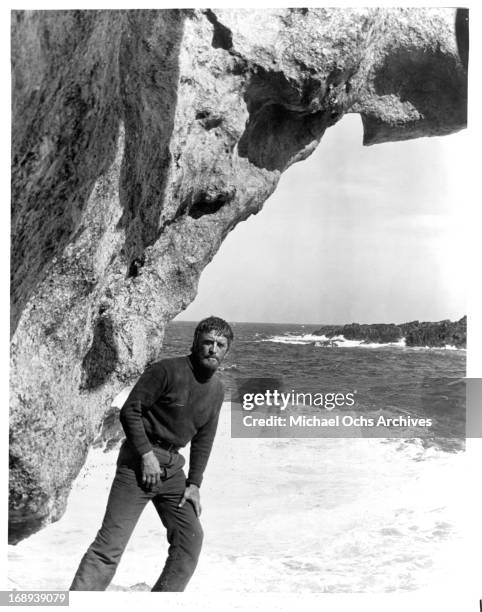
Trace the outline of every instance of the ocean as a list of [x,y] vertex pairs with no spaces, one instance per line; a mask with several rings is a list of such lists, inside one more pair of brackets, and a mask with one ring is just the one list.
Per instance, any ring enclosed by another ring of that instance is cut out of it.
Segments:
[[[385,389],[392,387],[395,381],[408,382],[415,386],[425,378],[457,378],[465,376],[466,362],[466,349],[405,347],[401,343],[391,344],[362,344],[355,341],[345,341],[346,347],[340,345],[335,348],[315,346],[321,337],[312,334],[317,325],[256,323],[233,323],[235,340],[223,364],[221,376],[229,389],[233,389],[233,381],[238,375],[246,378],[269,377],[282,377],[287,384],[310,391],[319,390],[321,380],[327,380],[342,387],[357,384],[362,389],[380,388]],[[196,323],[186,322],[172,322],[167,326],[161,357],[170,357],[189,352]],[[370,396],[370,402],[377,402],[377,394]]]
[[[201,491],[205,537],[200,563],[187,590],[205,597],[231,593],[397,593],[432,590],[439,595],[449,589],[467,593],[467,584],[474,584],[466,551],[477,541],[477,515],[470,497],[475,488],[467,484],[474,458],[464,450],[463,440],[454,434],[461,415],[448,410],[436,433],[422,438],[411,435],[395,438],[233,438],[231,434],[231,405],[225,402]],[[353,346],[330,348],[315,346],[314,325],[234,324],[235,341],[220,373],[231,396],[247,381],[275,378],[286,389],[306,392],[357,391],[356,411],[363,415],[384,411],[394,415],[415,412],[420,416],[432,415],[445,397],[431,381],[456,381],[465,375],[465,350],[405,348],[401,346]],[[99,529],[115,467],[117,451],[94,448],[73,485],[65,515],[57,522],[9,549],[9,588],[67,589],[80,559]],[[153,507],[144,510],[109,590],[147,591],[160,573],[168,549],[163,527]],[[162,357],[188,353],[195,323],[174,322],[167,329]],[[477,439],[478,458],[482,454]]]
[[[315,394],[338,393],[356,395],[356,403],[350,414],[376,418],[379,414],[391,419],[401,416],[432,420],[432,426],[423,432],[409,425],[396,431],[405,438],[422,436],[426,444],[440,446],[449,451],[463,449],[465,433],[465,387],[462,381],[466,371],[466,349],[405,347],[403,342],[388,344],[366,344],[356,341],[339,341],[336,347],[320,346],[320,336],[312,335],[317,326],[301,324],[235,323],[233,327],[235,338],[232,348],[222,365],[220,375],[231,399],[239,398],[240,390],[263,391],[271,385],[287,393],[302,394],[314,398]],[[167,328],[162,355],[172,356],[189,352],[195,323],[174,322]],[[306,405],[294,407],[291,412],[329,416],[322,406],[308,410]]]

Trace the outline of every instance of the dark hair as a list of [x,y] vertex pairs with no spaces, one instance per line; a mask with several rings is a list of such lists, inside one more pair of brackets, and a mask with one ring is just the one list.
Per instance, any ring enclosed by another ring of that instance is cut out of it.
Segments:
[[193,345],[194,347],[197,343],[198,338],[202,333],[216,331],[219,335],[223,335],[228,340],[228,347],[230,346],[233,340],[234,336],[231,326],[224,320],[218,317],[211,316],[200,321],[196,327],[194,334]]

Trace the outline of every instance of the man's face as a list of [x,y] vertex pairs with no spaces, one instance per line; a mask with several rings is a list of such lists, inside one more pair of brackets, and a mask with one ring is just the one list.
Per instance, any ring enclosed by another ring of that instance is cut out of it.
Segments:
[[193,354],[198,364],[204,368],[213,372],[217,370],[229,349],[228,341],[226,337],[217,333],[216,331],[212,331],[208,332],[202,332],[198,337],[193,349]]

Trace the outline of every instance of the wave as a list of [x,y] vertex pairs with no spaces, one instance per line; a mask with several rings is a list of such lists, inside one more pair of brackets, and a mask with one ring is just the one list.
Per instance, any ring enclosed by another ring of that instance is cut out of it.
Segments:
[[397,342],[393,343],[370,343],[365,340],[348,340],[342,335],[334,336],[330,338],[324,335],[315,335],[311,334],[297,335],[288,333],[283,335],[275,335],[258,341],[263,342],[273,342],[283,344],[310,345],[320,348],[330,348],[343,347],[350,348],[362,346],[363,347],[373,348],[397,346],[405,348],[405,340],[404,338]]
[[269,336],[256,340],[259,342],[272,342],[284,344],[300,344],[308,345],[320,340],[323,337],[309,334],[302,335],[298,335],[288,332],[283,335],[279,335]]
[[[282,590],[291,593],[349,592],[398,593],[425,588],[438,588],[449,581],[461,579],[459,541],[467,523],[467,481],[464,477],[470,468],[466,453],[452,454],[402,440],[306,439],[238,440],[231,438],[229,403],[223,406],[217,437],[208,468],[203,500],[209,511],[203,519],[210,540],[193,580],[197,592],[208,595],[220,590],[232,593],[252,593]],[[93,449],[73,486],[65,514],[61,519],[9,549],[9,584],[16,588],[59,590],[68,588],[78,560],[92,540],[101,522],[115,469],[116,454]],[[154,508],[145,508],[109,591],[146,591],[157,577],[160,551],[164,555],[168,549]],[[246,461],[247,448],[256,461]]]
[[412,350],[445,350],[466,351],[466,348],[459,348],[453,345],[446,345],[442,347],[418,346],[407,346],[405,336],[396,342],[383,343],[371,342],[367,340],[353,340],[347,339],[342,335],[330,337],[322,335],[305,334],[301,335],[288,332],[282,335],[276,335],[260,339],[255,341],[262,342],[272,342],[281,344],[310,345],[319,348],[336,348],[340,347],[347,348],[353,348],[357,347],[374,349],[387,347],[400,348]]
[[238,365],[236,364],[230,364],[232,365],[221,366],[219,367],[219,371],[226,371],[233,370],[237,371],[240,369]]

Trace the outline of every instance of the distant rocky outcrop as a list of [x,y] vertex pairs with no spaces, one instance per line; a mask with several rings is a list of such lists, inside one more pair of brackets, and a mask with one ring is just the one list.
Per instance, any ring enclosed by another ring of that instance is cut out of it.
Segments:
[[459,321],[453,322],[449,320],[445,320],[438,322],[424,322],[414,321],[400,325],[407,346],[418,346],[443,347],[447,345],[454,346],[458,348],[466,348],[467,342],[467,317],[463,316]]
[[396,342],[402,338],[402,331],[400,327],[394,324],[366,324],[353,323],[339,326],[328,325],[322,326],[313,332],[313,335],[322,335],[331,338],[342,335],[348,340],[356,340],[377,343],[381,343]]
[[424,322],[414,321],[397,325],[393,324],[362,324],[354,323],[341,326],[325,325],[314,331],[313,335],[323,335],[329,338],[342,335],[348,340],[356,340],[374,343],[385,343],[396,342],[404,338],[407,346],[445,347],[447,345],[454,346],[458,348],[466,348],[467,324],[466,315],[454,323],[448,320],[437,322]]
[[[12,11],[12,137],[10,500],[10,542],[16,542],[62,515],[71,484],[79,471],[112,398],[159,355],[166,324],[195,298],[200,274],[234,226],[260,210],[275,188],[284,169],[312,154],[326,130],[348,112],[362,115],[365,144],[452,133],[465,127],[467,95],[466,53],[458,52],[457,43],[465,49],[465,36],[455,37],[455,9],[374,8],[340,9],[287,8],[263,10],[222,9],[75,11]],[[465,29],[465,18],[456,21]]]

